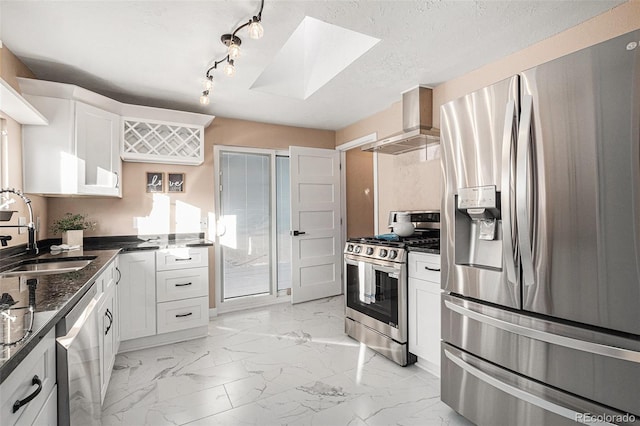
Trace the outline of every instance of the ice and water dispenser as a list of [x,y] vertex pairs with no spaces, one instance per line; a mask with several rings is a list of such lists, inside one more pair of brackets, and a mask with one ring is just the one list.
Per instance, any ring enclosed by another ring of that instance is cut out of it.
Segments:
[[500,199],[500,192],[496,191],[496,186],[485,186],[460,188],[456,196],[455,229],[455,264],[490,269],[502,269],[502,235]]

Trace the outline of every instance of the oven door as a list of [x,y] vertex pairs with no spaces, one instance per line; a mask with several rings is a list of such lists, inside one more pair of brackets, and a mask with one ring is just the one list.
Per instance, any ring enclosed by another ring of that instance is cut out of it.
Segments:
[[345,255],[346,285],[346,316],[393,339],[399,343],[406,343],[407,339],[406,324],[407,320],[406,299],[406,269],[403,264],[398,264],[391,262],[363,260],[355,256]]

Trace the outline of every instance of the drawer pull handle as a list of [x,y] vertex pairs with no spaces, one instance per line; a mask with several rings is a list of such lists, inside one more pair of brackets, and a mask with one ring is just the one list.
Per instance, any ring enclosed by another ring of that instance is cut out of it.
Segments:
[[113,316],[111,312],[110,312],[108,308],[105,313],[105,315],[109,321],[110,321],[108,326],[106,328],[105,332],[105,336],[107,335],[111,328],[113,324]]
[[427,267],[429,266],[425,266],[425,269],[430,271],[439,272],[442,270],[439,267],[438,269]]
[[188,286],[192,285],[192,282],[187,282],[189,283],[175,284],[175,287],[179,287]]
[[32,379],[32,386],[37,385],[37,389],[31,394],[22,400],[17,400],[13,405],[13,413],[17,412],[21,407],[27,404],[35,398],[41,392],[42,388],[42,382],[36,374]]
[[175,261],[188,261],[192,260],[192,257],[188,257],[190,258],[176,258]]
[[194,313],[190,312],[189,313],[181,314],[176,314],[175,317],[177,318],[190,316]]

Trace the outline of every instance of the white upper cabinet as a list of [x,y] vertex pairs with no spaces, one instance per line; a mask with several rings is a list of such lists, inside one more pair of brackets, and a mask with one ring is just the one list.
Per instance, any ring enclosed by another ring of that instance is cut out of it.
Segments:
[[23,126],[24,191],[28,193],[51,195],[82,195],[121,196],[120,176],[121,172],[121,161],[119,157],[119,115],[73,100],[42,96],[26,95],[24,96],[48,118],[49,126]]
[[49,125],[43,126],[23,125],[23,157],[24,189],[27,193],[55,195],[121,196],[121,162],[119,154],[120,140],[120,116],[112,111],[119,103],[72,85],[25,79],[19,79],[25,98],[47,118]]
[[121,156],[124,161],[172,164],[201,165],[204,160],[204,130],[213,120],[215,116],[210,115],[145,106],[126,104],[121,104]]
[[24,125],[23,131],[24,192],[46,195],[122,196],[121,168],[122,160],[143,162],[198,165],[204,161],[204,130],[215,117],[209,115],[125,104],[74,85],[30,79],[18,78],[24,98],[48,120],[49,124],[45,126]]

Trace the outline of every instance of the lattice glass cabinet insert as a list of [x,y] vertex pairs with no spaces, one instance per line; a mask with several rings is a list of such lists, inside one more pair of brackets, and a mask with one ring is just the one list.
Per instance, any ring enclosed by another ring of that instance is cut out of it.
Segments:
[[126,161],[143,161],[182,164],[202,164],[204,157],[204,128],[200,126],[195,126],[157,121],[123,118],[122,159]]

